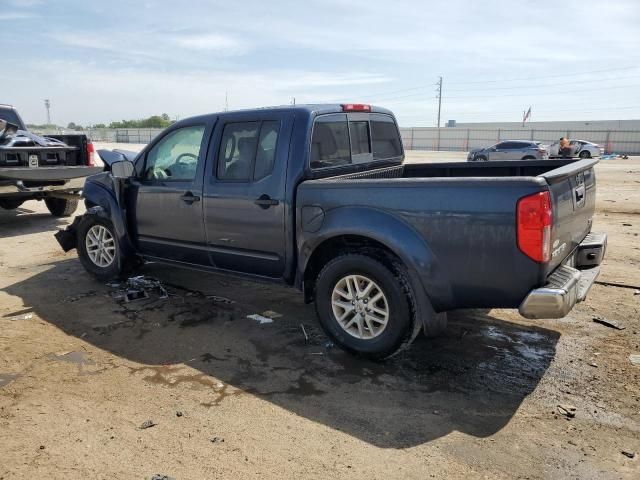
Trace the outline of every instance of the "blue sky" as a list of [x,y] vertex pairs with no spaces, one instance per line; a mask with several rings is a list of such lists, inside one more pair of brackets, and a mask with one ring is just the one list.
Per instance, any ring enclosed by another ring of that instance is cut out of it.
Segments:
[[0,0],[0,40],[3,52],[1,102],[15,104],[29,123],[45,122],[44,98],[51,98],[53,122],[104,123],[125,118],[139,118],[163,112],[178,118],[224,109],[226,91],[231,109],[290,103],[294,96],[298,103],[361,101],[394,109],[402,126],[433,126],[436,121],[435,83],[441,74],[444,78],[442,118],[463,121],[519,121],[522,110],[532,105],[533,120],[640,119],[640,0],[498,1],[310,0],[298,1],[150,1]]

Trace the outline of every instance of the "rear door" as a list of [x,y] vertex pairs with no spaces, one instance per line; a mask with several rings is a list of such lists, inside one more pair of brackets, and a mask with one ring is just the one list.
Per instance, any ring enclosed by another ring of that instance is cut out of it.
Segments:
[[202,203],[202,177],[208,144],[214,120],[204,121],[200,120],[190,124],[183,124],[166,132],[147,152],[141,162],[141,171],[132,188],[134,210],[132,214],[136,228],[139,248],[144,255],[199,265],[210,265],[205,243]]
[[294,116],[292,112],[279,113],[266,111],[259,113],[241,113],[228,114],[221,118],[214,134],[214,147],[209,153],[209,161],[204,180],[204,216],[208,250],[212,264],[218,268],[277,278],[283,275],[285,263],[285,189],[290,140]]

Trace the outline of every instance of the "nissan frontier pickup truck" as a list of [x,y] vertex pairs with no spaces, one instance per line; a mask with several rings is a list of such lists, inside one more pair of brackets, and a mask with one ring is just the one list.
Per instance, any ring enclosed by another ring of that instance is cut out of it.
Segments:
[[84,268],[102,280],[117,276],[140,259],[194,268],[258,277],[297,287],[307,302],[314,302],[320,323],[330,338],[347,351],[374,359],[387,358],[410,344],[420,330],[434,336],[446,326],[446,311],[463,308],[517,308],[526,318],[561,318],[585,297],[596,277],[606,249],[606,234],[592,232],[596,187],[594,168],[597,160],[535,160],[476,163],[404,163],[404,151],[394,115],[386,109],[359,104],[274,107],[212,114],[181,120],[164,131],[137,155],[121,151],[99,152],[111,170],[88,178],[82,192],[88,212],[56,236],[65,250],[76,248]]

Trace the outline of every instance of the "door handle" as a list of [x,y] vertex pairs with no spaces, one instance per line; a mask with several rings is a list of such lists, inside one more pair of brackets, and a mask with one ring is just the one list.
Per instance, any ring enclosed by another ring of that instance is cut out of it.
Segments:
[[264,194],[254,201],[254,203],[264,209],[268,209],[270,206],[274,206],[279,204],[279,201],[277,199],[273,199],[268,196],[269,195]]
[[193,195],[193,193],[189,191],[184,194],[184,195],[180,196],[180,199],[184,202],[190,205],[196,202],[200,201],[200,197],[198,196]]

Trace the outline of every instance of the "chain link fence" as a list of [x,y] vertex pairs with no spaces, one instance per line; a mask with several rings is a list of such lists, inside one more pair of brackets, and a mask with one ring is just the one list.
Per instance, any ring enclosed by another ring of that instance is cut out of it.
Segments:
[[631,154],[640,154],[640,130],[592,130],[576,129],[572,130],[527,128],[513,129],[502,128],[486,129],[480,129],[453,127],[440,128],[433,127],[399,128],[405,149],[413,150],[467,151],[473,148],[487,147],[504,140],[526,140],[539,141],[547,145],[557,141],[562,137],[589,141],[598,144],[604,148],[606,153]]

